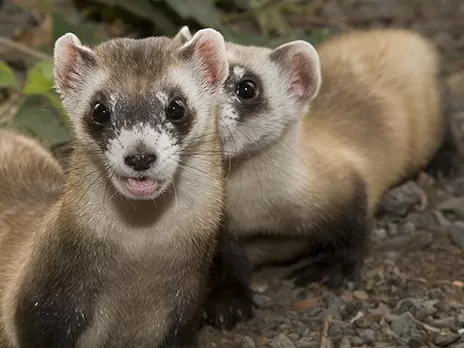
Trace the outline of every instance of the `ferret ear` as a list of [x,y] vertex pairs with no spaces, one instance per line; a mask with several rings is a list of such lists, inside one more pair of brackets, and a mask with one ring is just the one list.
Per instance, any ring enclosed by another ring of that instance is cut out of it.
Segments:
[[312,100],[317,96],[322,82],[319,56],[315,48],[308,42],[301,40],[297,40],[282,45],[273,50],[270,54],[271,60],[277,63],[283,70],[288,72],[291,79],[290,90],[300,101],[305,102]]
[[188,26],[183,26],[175,36],[174,35],[173,42],[174,40],[176,44],[182,45],[189,41],[191,38],[192,40],[192,35]]
[[82,85],[85,76],[91,68],[96,66],[96,59],[94,53],[90,48],[83,46],[77,36],[71,33],[66,33],[55,41],[54,52],[54,69],[55,87],[60,93],[65,94],[77,89]]
[[228,75],[228,65],[226,57],[226,52],[224,38],[219,32],[210,28],[197,31],[189,41],[179,48],[179,54],[182,60],[193,60],[200,70],[203,75],[205,80],[211,87],[216,88],[221,87]]

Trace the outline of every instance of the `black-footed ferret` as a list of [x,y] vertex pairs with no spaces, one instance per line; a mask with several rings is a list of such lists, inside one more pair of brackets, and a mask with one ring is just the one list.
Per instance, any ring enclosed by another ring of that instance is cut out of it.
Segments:
[[217,93],[228,75],[223,36],[210,28],[196,33],[192,40],[180,47],[164,36],[142,40],[114,39],[92,48],[84,47],[75,35],[68,33],[56,41],[54,54],[55,82],[73,124],[74,144],[67,186],[63,188],[62,171],[50,154],[33,141],[23,136],[2,131],[0,135],[0,281],[1,307],[0,348],[174,348],[197,347],[196,329],[224,206],[224,180],[221,145],[218,132]]
[[[249,256],[256,265],[290,262],[306,256],[307,263],[290,274],[297,286],[317,281],[339,288],[346,280],[357,281],[368,245],[372,221],[378,203],[385,191],[426,166],[442,144],[446,123],[442,108],[439,75],[440,71],[439,54],[433,44],[418,34],[408,30],[390,29],[351,32],[328,40],[315,50],[308,42],[294,41],[273,49],[226,43],[229,66],[229,76],[223,87],[220,131],[227,163],[227,209],[226,228],[245,245]],[[185,26],[174,39],[180,42],[188,41],[192,36]]]

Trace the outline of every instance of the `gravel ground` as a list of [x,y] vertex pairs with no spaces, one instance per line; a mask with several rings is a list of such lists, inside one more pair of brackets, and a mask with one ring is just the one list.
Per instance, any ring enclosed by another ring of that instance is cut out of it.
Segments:
[[[254,280],[255,300],[259,307],[253,319],[225,333],[206,327],[201,334],[202,348],[251,348],[256,347],[285,348],[333,348],[367,347],[382,348],[407,347],[413,348],[438,347],[464,348],[464,177],[448,180],[434,180],[422,172],[415,181],[408,182],[388,193],[382,205],[383,211],[374,230],[371,252],[365,263],[362,282],[352,291],[333,292],[317,285],[294,289],[292,284],[283,280],[283,276],[289,272],[290,268],[270,269],[257,273]],[[438,44],[445,59],[445,70],[453,91],[453,120],[459,133],[464,134],[460,125],[464,119],[464,0],[407,0],[325,0],[316,20],[295,14],[288,19],[292,24],[307,28],[328,24],[341,30],[350,28],[396,26],[414,28],[424,33]],[[0,35],[12,36],[34,23],[34,15],[25,15],[9,4],[0,13]],[[16,57],[10,55],[8,61],[14,61]],[[0,48],[0,58],[5,54]]]

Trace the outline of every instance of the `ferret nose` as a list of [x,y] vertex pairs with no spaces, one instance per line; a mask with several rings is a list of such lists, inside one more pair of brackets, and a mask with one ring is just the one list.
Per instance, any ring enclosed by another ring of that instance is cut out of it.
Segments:
[[136,155],[132,155],[125,157],[124,161],[126,165],[137,171],[141,171],[148,170],[153,162],[155,162],[157,158],[155,154],[140,154]]

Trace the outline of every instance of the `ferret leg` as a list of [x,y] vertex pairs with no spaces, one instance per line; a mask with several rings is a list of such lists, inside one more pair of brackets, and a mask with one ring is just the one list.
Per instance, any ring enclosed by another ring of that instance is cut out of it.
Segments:
[[373,220],[368,211],[368,204],[366,186],[364,181],[358,179],[351,203],[340,208],[325,225],[320,227],[318,235],[322,238],[309,253],[303,264],[289,274],[288,278],[293,279],[296,286],[303,286],[316,281],[331,288],[339,288],[348,282],[356,282],[360,279],[361,271],[367,251]]
[[222,231],[216,252],[213,261],[212,268],[210,274],[210,286],[208,295],[203,309],[202,324],[207,325],[211,325],[217,328],[230,329],[234,327],[238,322],[250,319],[253,314],[253,309],[255,305],[252,298],[252,293],[250,285],[253,266],[246,256],[244,251],[237,241],[225,231]]

